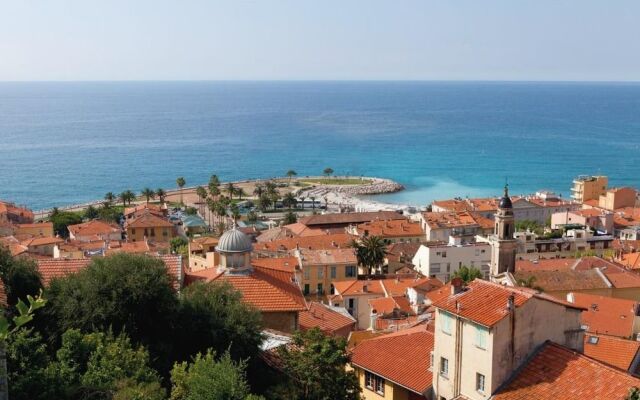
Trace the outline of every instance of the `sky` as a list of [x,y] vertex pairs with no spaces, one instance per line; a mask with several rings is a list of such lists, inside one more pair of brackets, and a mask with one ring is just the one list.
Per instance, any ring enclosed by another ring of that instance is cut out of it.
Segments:
[[166,0],[0,0],[0,81],[43,80],[523,80],[640,81],[640,1],[636,0],[414,0],[266,0],[260,1]]

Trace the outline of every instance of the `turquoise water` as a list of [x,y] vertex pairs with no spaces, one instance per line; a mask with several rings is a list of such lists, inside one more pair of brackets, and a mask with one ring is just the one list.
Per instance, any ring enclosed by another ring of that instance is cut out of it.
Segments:
[[111,83],[0,83],[0,197],[38,208],[82,202],[102,197],[105,192],[174,186],[176,176],[185,176],[188,185],[203,183],[215,172],[224,180],[278,176],[291,168],[302,174],[318,174],[329,165],[339,174],[380,176],[398,180],[409,189],[380,199],[421,205],[440,198],[497,194],[507,177],[514,192],[522,193],[544,188],[568,195],[572,177],[581,174],[609,174],[612,184],[640,186],[640,84],[602,83],[374,82],[117,82]]

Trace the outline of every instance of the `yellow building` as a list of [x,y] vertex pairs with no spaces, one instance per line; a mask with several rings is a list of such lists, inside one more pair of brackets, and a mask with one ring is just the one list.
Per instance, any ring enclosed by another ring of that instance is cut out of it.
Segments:
[[332,248],[328,249],[316,250],[300,249],[296,250],[295,254],[298,259],[302,272],[301,286],[305,295],[316,294],[314,295],[333,294],[333,282],[337,281],[352,280],[356,280],[358,272],[357,267],[357,258],[353,248]]
[[17,224],[14,227],[14,236],[29,235],[35,237],[54,237],[53,223],[49,222],[45,222],[43,223],[39,223]]
[[620,208],[631,207],[635,207],[637,194],[635,189],[630,187],[623,187],[619,188],[613,188],[608,190],[599,197],[599,202],[598,206],[601,208],[612,211]]
[[582,203],[590,200],[594,200],[598,201],[601,195],[604,195],[607,189],[608,179],[606,176],[580,176],[573,180],[572,194],[571,197],[575,200]]
[[164,219],[149,212],[145,212],[133,218],[127,224],[126,228],[127,234],[127,239],[130,241],[144,241],[145,239],[150,241],[167,242],[171,240],[175,236],[174,225],[165,219]]

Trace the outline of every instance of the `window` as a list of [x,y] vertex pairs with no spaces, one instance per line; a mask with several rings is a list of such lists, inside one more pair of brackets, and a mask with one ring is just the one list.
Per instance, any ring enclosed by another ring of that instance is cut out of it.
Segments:
[[440,362],[440,375],[446,378],[448,377],[448,359],[441,357]]
[[435,263],[430,265],[430,272],[433,273],[439,273],[441,272],[441,268],[439,263]]
[[304,287],[304,294],[307,295],[309,294],[310,288],[309,284],[305,284]]
[[346,266],[345,272],[345,276],[348,277],[355,277],[356,275],[356,267],[354,266]]
[[305,268],[304,271],[304,279],[308,280],[309,278],[310,280],[310,270],[309,268]]
[[599,339],[598,337],[594,336],[590,336],[588,340],[589,345],[590,344],[594,344],[594,345],[598,343]]
[[155,237],[155,230],[156,229],[152,228],[150,230],[150,235],[151,237]]
[[323,279],[324,277],[324,271],[323,267],[318,267],[317,272],[317,278],[319,279]]
[[383,396],[384,396],[385,383],[385,379],[377,375],[371,373],[365,370],[365,387],[370,390],[375,392]]
[[446,258],[447,256],[447,252],[445,251],[443,252],[442,253],[442,258]]
[[475,249],[475,256],[479,256],[480,254],[480,249]]
[[166,228],[163,228],[163,233],[162,231],[163,236],[166,236],[164,237],[168,236],[168,232]]
[[333,280],[334,279],[337,277],[337,268],[335,266],[331,266],[333,267],[330,267],[330,276]]
[[348,307],[349,309],[353,309],[354,307],[354,299],[352,298],[351,297],[348,301]]
[[447,263],[446,271],[449,272],[450,272],[450,270],[451,264],[449,263]]
[[331,295],[335,294],[335,288],[333,284],[331,284],[330,287],[330,294],[333,294]]
[[440,312],[439,316],[441,320],[441,331],[446,334],[450,335],[451,333],[451,325],[452,319],[450,315],[444,312]]
[[132,228],[131,230],[131,234],[134,235],[135,235],[136,231],[135,228]]
[[475,343],[476,347],[480,348],[481,349],[486,349],[487,330],[483,327],[479,326],[475,326],[476,330]]
[[483,374],[477,373],[476,374],[476,390],[479,392],[484,393],[485,389],[485,377]]
[[317,293],[322,294],[323,294],[323,285],[322,283],[318,283],[317,286]]

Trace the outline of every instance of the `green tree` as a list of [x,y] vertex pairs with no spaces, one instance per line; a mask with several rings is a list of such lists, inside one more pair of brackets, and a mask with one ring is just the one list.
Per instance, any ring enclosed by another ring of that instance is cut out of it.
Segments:
[[241,214],[240,213],[239,206],[238,208],[237,204],[232,204],[230,207],[230,211],[234,222],[237,222],[240,218]]
[[285,225],[292,224],[297,222],[297,214],[291,211],[289,211],[284,215],[283,224]]
[[240,187],[236,189],[236,195],[238,196],[239,200],[242,200],[243,197],[246,196],[246,192],[245,191],[242,187]]
[[149,203],[150,199],[155,199],[156,194],[154,193],[156,192],[147,187],[142,190],[141,193],[142,196],[145,197],[147,205]]
[[247,214],[247,222],[249,222],[251,224],[256,224],[256,223],[258,220],[258,216],[256,212],[252,210],[248,213]]
[[198,186],[196,189],[196,193],[199,198],[199,201],[202,202],[207,196],[207,192],[205,188],[201,186]]
[[298,201],[296,197],[292,192],[288,192],[283,198],[282,202],[284,207],[285,205],[290,211],[292,207],[296,207]]
[[155,196],[157,196],[162,204],[163,202],[164,204],[167,194],[165,190],[161,188],[157,188],[155,192]]
[[462,265],[458,270],[453,273],[452,277],[457,277],[462,279],[466,284],[476,279],[481,279],[483,276],[482,272],[478,269],[474,267],[469,267]]
[[188,240],[183,237],[179,236],[175,237],[170,240],[170,251],[173,253],[178,253],[180,249],[186,246],[188,246]]
[[[97,218],[109,222],[115,223],[119,223],[123,216],[123,210],[121,206],[109,206],[105,205],[97,210]],[[86,218],[86,212],[85,215]]]
[[265,187],[263,184],[257,183],[259,184],[256,184],[253,191],[253,195],[257,198],[259,199],[266,191]]
[[8,337],[6,344],[7,378],[9,385],[10,399],[15,400],[43,400],[57,398],[56,393],[57,383],[47,371],[50,360],[45,343],[40,334],[32,329],[21,328]]
[[0,245],[0,277],[4,285],[8,304],[11,306],[17,305],[19,299],[24,299],[30,296],[34,296],[40,293],[43,288],[41,276],[36,263],[31,259],[20,257],[12,257],[10,251],[6,248]]
[[59,211],[53,215],[49,216],[49,221],[53,223],[54,232],[64,238],[68,238],[69,234],[67,227],[70,225],[80,224],[83,220],[83,214],[78,212],[64,211]]
[[289,179],[289,184],[291,184],[291,181],[294,176],[297,176],[297,172],[295,170],[291,169],[286,172],[286,175]]
[[352,241],[351,246],[355,249],[357,258],[359,264],[367,268],[369,275],[379,271],[383,264],[387,253],[387,245],[382,238],[375,236],[366,236],[357,241]]
[[258,208],[263,212],[264,212],[269,208],[272,203],[271,199],[268,195],[264,194],[262,194],[259,198],[257,202],[258,204]]
[[219,353],[228,351],[234,359],[245,359],[257,356],[262,339],[261,328],[261,314],[254,308],[242,301],[242,295],[228,283],[207,283],[197,282],[188,286],[183,292],[178,315],[175,322],[181,328],[174,339],[178,346],[176,356],[178,360],[187,360],[193,355],[199,352],[203,352],[210,348]]
[[526,231],[533,232],[540,235],[544,233],[544,227],[537,223],[537,221],[524,219],[525,220],[520,220],[516,221],[515,228],[517,232]]
[[112,192],[107,192],[104,197],[104,199],[107,203],[112,204],[116,199],[116,197],[114,193]]
[[226,192],[227,192],[230,199],[233,199],[233,197],[236,191],[236,189],[235,185],[231,182],[228,182],[226,186]]
[[328,177],[332,175],[334,172],[334,170],[332,168],[328,167],[323,170],[323,174]]
[[246,376],[246,363],[242,361],[236,363],[227,352],[217,361],[215,357],[215,352],[209,350],[203,355],[198,353],[191,363],[184,362],[175,365],[171,373],[172,388],[170,400],[206,400],[213,399],[236,400],[246,400],[250,394]]
[[640,388],[633,386],[635,387],[630,388],[628,394],[625,398],[625,400],[640,400]]
[[296,332],[293,337],[292,346],[282,346],[277,349],[282,362],[283,374],[291,379],[285,390],[289,392],[286,398],[290,399],[321,400],[329,399],[336,400],[353,400],[360,399],[360,388],[357,377],[353,371],[347,371],[345,367],[349,361],[345,339],[325,335],[317,327],[305,332]]
[[517,284],[520,286],[529,288],[542,292],[543,290],[544,289],[539,286],[535,285],[536,279],[538,279],[534,276],[532,275],[526,278],[521,278],[517,280]]
[[119,253],[106,257],[93,259],[87,268],[77,273],[53,280],[45,293],[49,301],[49,306],[42,312],[44,326],[42,332],[46,332],[51,343],[57,343],[67,329],[79,329],[84,332],[106,331],[111,328],[117,334],[125,331],[135,343],[144,345],[154,355],[154,359],[170,364],[158,366],[167,370],[171,364],[167,358],[173,340],[171,331],[172,323],[178,303],[173,287],[173,278],[168,275],[164,262],[156,257]]
[[183,201],[183,195],[182,190],[185,185],[186,185],[186,181],[184,177],[179,177],[176,179],[176,183],[179,189],[180,193],[180,204],[184,204]]
[[[90,205],[84,210],[83,219],[91,220],[99,217],[99,212],[93,205]],[[108,207],[112,203],[106,202],[105,201],[104,206],[104,207]]]
[[315,202],[316,198],[315,196],[311,196],[310,199],[312,202],[312,208],[314,212],[315,210]]
[[130,205],[132,201],[134,201],[136,197],[134,192],[130,190],[126,190],[119,194],[118,199],[121,203],[122,202],[124,208],[128,204]]

